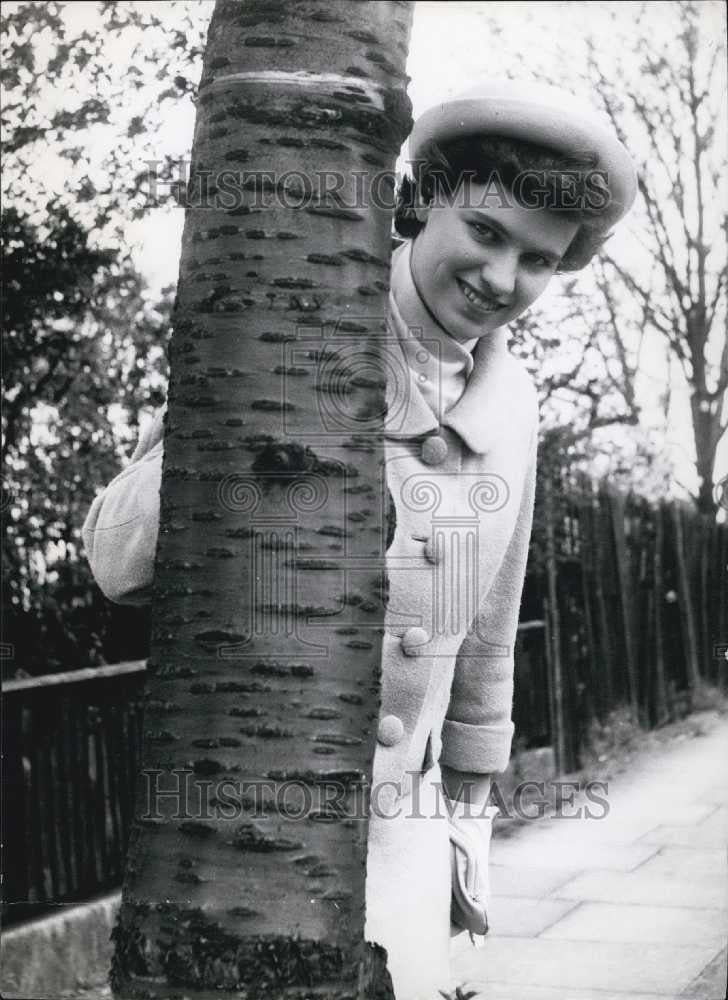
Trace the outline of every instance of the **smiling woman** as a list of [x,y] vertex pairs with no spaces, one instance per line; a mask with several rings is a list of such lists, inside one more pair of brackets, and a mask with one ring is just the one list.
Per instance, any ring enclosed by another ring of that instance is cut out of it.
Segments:
[[[423,161],[417,180],[405,183],[396,220],[400,233],[411,238],[393,254],[384,351],[386,368],[385,471],[393,524],[385,550],[388,586],[381,655],[381,692],[367,843],[365,938],[384,946],[397,1000],[427,1000],[450,983],[450,935],[465,930],[482,937],[488,931],[488,856],[493,810],[486,807],[491,775],[506,769],[511,749],[514,649],[534,506],[539,400],[530,375],[507,350],[507,323],[522,313],[544,290],[556,270],[581,266],[634,197],[634,171],[621,144],[584,115],[568,110],[568,95],[561,94],[555,108],[538,91],[526,99],[520,86],[508,81],[482,88],[475,97],[449,102],[420,117],[412,133],[411,154]],[[96,499],[83,530],[86,548],[101,588],[116,601],[148,600],[159,525],[159,492],[165,443],[161,413],[151,433],[141,441],[130,466]],[[592,170],[604,171],[605,184],[591,185]],[[544,146],[527,145],[532,131]],[[502,196],[492,200],[493,179]]]
[[439,323],[456,339],[463,342],[484,336],[523,313],[538,297],[545,288],[578,231],[579,222],[570,215],[557,214],[545,208],[530,209],[514,204],[477,209],[468,206],[485,203],[486,188],[482,185],[459,186],[453,205],[446,206],[421,205],[416,208],[417,219],[425,225],[412,246],[412,276],[419,293]]
[[[518,317],[541,295],[554,273],[583,268],[603,243],[610,228],[634,198],[634,171],[625,150],[588,108],[566,93],[545,87],[536,98],[517,83],[495,81],[429,111],[417,121],[410,143],[415,179],[403,178],[394,221],[399,234],[412,238],[411,278],[433,318],[459,343],[473,342]],[[496,112],[483,112],[484,107],[497,107]],[[538,118],[531,112],[540,105]],[[541,144],[550,138],[553,146]]]
[[[408,720],[404,741],[378,746],[374,761],[374,787],[400,781],[403,762],[412,781],[404,787],[394,819],[375,812],[370,821],[367,879],[367,934],[386,946],[398,1000],[428,997],[448,979],[447,926],[481,936],[488,932],[488,860],[492,812],[487,806],[491,775],[506,769],[512,737],[513,654],[534,504],[538,431],[538,400],[531,378],[507,350],[507,326],[540,296],[556,271],[583,268],[634,199],[636,180],[632,161],[619,141],[590,110],[566,92],[508,81],[489,81],[462,97],[436,106],[416,120],[409,144],[415,179],[402,182],[395,218],[397,232],[410,239],[393,256],[388,325],[394,348],[406,362],[400,386],[388,384],[388,418],[385,426],[387,483],[396,509],[396,526],[387,555],[390,590],[382,668],[382,710],[388,720]],[[412,803],[430,804],[441,779],[448,802],[446,824],[436,809],[423,824]],[[394,427],[398,387],[407,398],[407,417]],[[405,621],[425,626],[398,630]]]

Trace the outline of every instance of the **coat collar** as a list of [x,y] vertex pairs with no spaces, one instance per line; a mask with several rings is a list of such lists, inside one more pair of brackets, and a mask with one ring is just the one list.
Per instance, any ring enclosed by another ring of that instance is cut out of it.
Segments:
[[[442,424],[458,434],[472,452],[483,454],[490,450],[501,435],[506,421],[533,420],[533,400],[535,392],[530,376],[507,349],[507,328],[500,328],[491,335],[478,340],[472,352],[473,368],[461,397],[446,413]],[[408,364],[402,342],[414,335],[436,339],[442,338],[442,328],[431,329],[437,324],[421,303],[412,282],[409,265],[410,242],[393,253],[388,325],[393,343],[389,349],[398,352],[388,365],[386,438],[405,440],[436,432],[441,426],[419,389],[415,375]],[[417,298],[413,301],[412,290]]]

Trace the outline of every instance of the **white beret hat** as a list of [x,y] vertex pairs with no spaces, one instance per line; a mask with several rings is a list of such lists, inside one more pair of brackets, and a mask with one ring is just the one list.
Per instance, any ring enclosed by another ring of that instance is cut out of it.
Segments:
[[434,141],[439,144],[472,135],[490,135],[521,140],[566,154],[577,155],[587,152],[596,154],[598,160],[593,169],[604,173],[610,196],[609,208],[603,219],[605,228],[610,227],[628,212],[636,197],[637,177],[633,160],[617,136],[610,122],[590,105],[565,90],[532,81],[517,81],[506,79],[488,79],[462,93],[425,111],[415,122],[409,140],[409,159],[414,162],[423,159],[428,144]]

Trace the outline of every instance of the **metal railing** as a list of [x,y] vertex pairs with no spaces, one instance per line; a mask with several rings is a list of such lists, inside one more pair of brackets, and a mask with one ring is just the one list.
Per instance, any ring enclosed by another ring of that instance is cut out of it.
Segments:
[[139,769],[142,698],[146,661],[139,661],[8,681],[3,684],[3,816],[2,821],[3,923],[14,923],[58,904],[81,900],[121,883],[132,812],[134,783]]

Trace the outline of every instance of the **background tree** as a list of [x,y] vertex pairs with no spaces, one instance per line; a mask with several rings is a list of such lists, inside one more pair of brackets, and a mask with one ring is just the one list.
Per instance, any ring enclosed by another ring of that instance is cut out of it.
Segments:
[[[6,3],[0,19],[3,153],[4,379],[3,444],[3,627],[3,674],[48,672],[141,657],[148,651],[148,609],[112,606],[102,597],[81,554],[80,528],[98,485],[113,478],[134,446],[140,422],[163,400],[167,374],[165,352],[172,289],[149,289],[134,260],[135,224],[178,208],[167,182],[182,172],[168,148],[170,125],[191,102],[212,4],[176,0],[161,7],[135,3]],[[149,163],[156,163],[156,185],[149,184]],[[178,153],[186,154],[186,136]]]
[[[726,287],[728,280],[728,213],[726,205],[728,166],[725,125],[726,64],[725,38],[716,38],[711,23],[704,18],[705,5],[687,2],[677,4],[678,29],[668,51],[650,44],[649,4],[640,11],[627,51],[622,53],[617,74],[605,72],[596,42],[589,42],[591,78],[615,127],[636,152],[645,259],[637,270],[606,251],[597,276],[609,302],[620,292],[632,302],[634,328],[658,332],[688,385],[699,489],[696,499],[699,510],[709,514],[716,510],[714,469],[717,447],[728,426],[728,339],[726,335]],[[625,86],[626,76],[619,72],[626,64],[631,55],[631,71],[651,78],[655,85],[647,91]],[[626,350],[621,324],[614,322],[615,344]]]
[[166,368],[163,345],[168,332],[169,294],[160,301],[151,301],[140,275],[115,249],[95,249],[86,230],[60,205],[51,210],[42,226],[35,226],[12,206],[3,212],[0,227],[4,284],[2,304],[4,400],[2,412],[3,514],[3,639],[15,654],[2,662],[6,671],[52,672],[141,654],[144,628],[137,644],[122,645],[113,638],[113,619],[140,626],[144,616],[125,610],[112,612],[97,589],[81,551],[80,528],[98,483],[114,477],[124,448],[135,435],[139,410],[162,400]]
[[[370,778],[378,710],[386,502],[381,435],[385,399],[381,351],[387,290],[394,159],[411,125],[404,70],[411,15],[410,4],[218,2],[210,25],[200,88],[170,360],[171,364],[142,765],[111,976],[117,995],[173,996],[181,990],[244,990],[250,996],[300,997],[302,987],[319,995],[389,996],[382,949],[364,943],[364,882],[367,834],[361,784]],[[149,797],[150,777],[163,774],[171,785],[188,771],[185,801],[204,804],[204,818],[181,809],[179,799]],[[219,783],[243,778],[264,793],[230,821]]]
[[80,528],[97,486],[115,475],[137,436],[139,419],[163,399],[171,289],[149,291],[130,254],[133,222],[172,200],[169,185],[149,188],[147,160],[158,160],[158,176],[171,177],[171,169],[158,149],[160,127],[187,101],[201,58],[203,28],[212,5],[171,2],[163,12],[137,3],[7,3],[0,19],[3,153],[2,191],[3,309],[3,610],[4,674],[42,673],[145,655],[149,614],[143,609],[112,607],[103,599],[81,554]]
[[[725,14],[723,5],[682,1],[657,9],[653,3],[631,5],[606,4],[583,25],[574,26],[549,4],[542,10],[562,39],[552,47],[536,49],[526,27],[522,33],[507,31],[507,15],[492,15],[485,6],[481,17],[490,37],[499,39],[491,72],[562,85],[599,102],[638,164],[639,194],[631,214],[587,270],[563,282],[560,294],[546,297],[525,320],[527,357],[538,351],[554,374],[544,377],[544,367],[533,366],[543,399],[566,401],[568,406],[544,407],[545,425],[583,429],[582,444],[596,474],[625,474],[628,483],[653,498],[688,493],[701,511],[715,515],[715,457],[727,426],[728,346],[726,339],[726,82]],[[688,392],[697,490],[677,476],[674,442],[681,389]],[[535,10],[534,34],[545,29]],[[582,359],[572,348],[583,344]]]
[[[555,458],[560,453],[574,467],[593,474],[607,470],[594,467],[596,461],[609,455],[617,462],[624,456],[624,441],[620,442],[615,432],[619,427],[639,428],[641,408],[635,392],[635,369],[633,360],[615,341],[613,325],[617,318],[604,299],[595,298],[576,277],[565,276],[561,293],[554,296],[547,311],[528,312],[511,324],[512,350],[530,371],[538,388],[542,424],[552,435],[561,436],[562,444],[554,453]],[[655,480],[650,471],[652,457],[649,448],[645,448],[640,462],[632,464],[632,483],[643,493],[655,492]],[[636,441],[638,454],[642,442]]]

